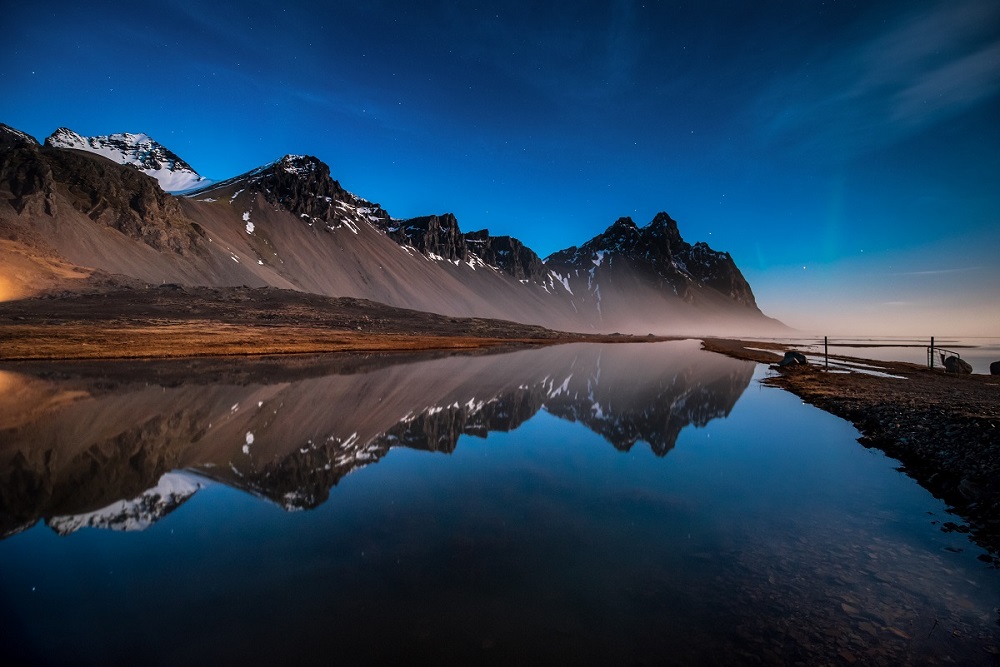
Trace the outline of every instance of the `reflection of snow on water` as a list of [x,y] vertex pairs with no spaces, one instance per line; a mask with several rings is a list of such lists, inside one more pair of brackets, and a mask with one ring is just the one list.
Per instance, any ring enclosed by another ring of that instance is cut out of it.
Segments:
[[169,472],[161,476],[156,486],[145,491],[135,498],[119,500],[95,511],[73,515],[55,516],[48,520],[49,526],[60,535],[66,535],[87,527],[129,532],[145,530],[182,503],[206,485],[204,480],[198,476],[182,472]]

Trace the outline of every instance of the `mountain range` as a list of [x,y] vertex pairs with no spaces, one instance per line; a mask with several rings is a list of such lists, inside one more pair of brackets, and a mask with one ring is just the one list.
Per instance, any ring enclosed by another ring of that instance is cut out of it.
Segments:
[[209,182],[176,154],[142,133],[87,137],[60,127],[42,144],[22,131],[0,124],[0,300],[38,295],[47,291],[92,289],[111,284],[272,287],[329,296],[357,298],[454,317],[489,317],[577,332],[656,334],[773,331],[782,326],[761,312],[749,285],[729,254],[684,241],[673,218],[662,212],[643,228],[622,217],[597,237],[542,258],[514,237],[492,235],[487,229],[463,233],[455,216],[449,213],[397,220],[379,205],[345,190],[317,157],[290,155],[225,181]]

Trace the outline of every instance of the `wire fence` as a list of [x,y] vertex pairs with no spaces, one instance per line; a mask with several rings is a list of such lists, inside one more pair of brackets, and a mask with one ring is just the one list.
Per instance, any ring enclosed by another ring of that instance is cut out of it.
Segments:
[[[946,360],[953,356],[961,361],[961,353],[940,347],[935,344],[935,337],[930,337],[930,343],[926,348],[926,352],[927,366],[932,369],[939,367],[947,369]],[[823,347],[823,355],[824,367],[828,369],[830,364],[829,359],[829,348],[831,345],[835,347],[844,346],[845,342],[830,339],[828,336],[824,336],[822,341]],[[920,347],[919,343],[911,344],[902,345],[905,347]],[[852,339],[847,345],[856,344],[856,340]]]

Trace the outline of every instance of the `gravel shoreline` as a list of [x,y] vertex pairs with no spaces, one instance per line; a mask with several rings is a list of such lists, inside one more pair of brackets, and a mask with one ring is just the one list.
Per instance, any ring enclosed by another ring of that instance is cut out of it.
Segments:
[[[852,422],[861,433],[860,444],[878,449],[901,462],[901,469],[949,506],[951,511],[966,522],[943,522],[941,530],[968,533],[974,541],[989,551],[991,565],[1000,568],[1000,376],[978,375],[955,375],[904,362],[882,362],[831,355],[831,359],[865,363],[897,377],[885,377],[856,372],[828,372],[816,365],[777,367],[777,375],[763,380],[766,384],[786,389],[811,404]],[[707,338],[702,345],[707,350],[762,363],[775,364],[791,346],[765,342]]]

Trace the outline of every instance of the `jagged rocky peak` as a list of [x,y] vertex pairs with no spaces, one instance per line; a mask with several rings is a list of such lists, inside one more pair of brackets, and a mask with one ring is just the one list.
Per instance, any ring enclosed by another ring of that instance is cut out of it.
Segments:
[[240,178],[248,177],[252,185],[262,182],[266,182],[292,186],[288,189],[296,189],[296,185],[306,185],[316,188],[316,195],[341,195],[345,192],[338,182],[331,177],[329,167],[317,157],[309,155],[296,155],[288,154],[273,162],[252,171]]
[[279,204],[291,212],[314,221],[332,222],[336,216],[336,202],[348,198],[347,193],[338,182],[331,177],[329,167],[314,156],[286,155],[270,165],[251,173],[250,181],[247,185],[248,189],[261,193],[274,204]]
[[509,236],[491,236],[487,228],[463,234],[454,213],[445,213],[402,220],[391,220],[386,217],[386,223],[380,226],[387,236],[401,245],[412,247],[432,259],[456,262],[483,262],[521,281],[541,282],[547,276],[547,270],[538,255],[516,238]]
[[632,246],[640,237],[639,229],[630,217],[625,216],[618,219],[599,237],[601,249],[613,249],[626,250]]
[[351,212],[374,222],[390,216],[380,206],[366,201],[344,189],[337,180],[330,176],[330,167],[320,159],[311,155],[286,155],[280,159],[235,179],[244,182],[244,186],[248,191],[260,193],[271,203],[279,206],[312,224],[322,224],[335,229]]
[[589,240],[581,246],[572,246],[563,250],[555,252],[544,260],[546,265],[551,268],[568,268],[578,264],[589,269],[591,261],[600,264],[605,254],[628,255],[632,253],[642,237],[640,230],[630,217],[625,216],[618,219],[601,234]]
[[387,234],[399,244],[411,246],[431,258],[464,262],[469,260],[469,250],[465,236],[461,232],[456,218],[451,212],[440,215],[424,216],[405,220],[388,230]]
[[600,264],[600,258],[606,255],[636,256],[649,257],[652,249],[656,250],[655,255],[670,254],[672,249],[680,250],[689,246],[683,242],[678,230],[676,222],[665,213],[660,213],[645,228],[639,228],[629,216],[619,218],[602,233],[578,247],[574,246],[555,253],[545,260],[548,265],[571,264],[581,262],[588,264],[596,258],[596,263]]
[[678,228],[677,222],[673,219],[665,212],[659,212],[646,228],[647,235],[654,235],[665,240],[670,247],[679,248],[683,245],[685,245]]
[[284,156],[275,163],[276,168],[280,169],[290,174],[301,175],[309,174],[318,171],[326,170],[326,176],[329,176],[329,167],[316,157],[305,155],[293,155],[289,154]]
[[547,275],[547,269],[539,256],[515,237],[507,236],[490,236],[488,228],[464,234],[468,248],[487,264],[495,267],[519,280],[540,281]]
[[273,162],[236,177],[199,191],[195,196],[227,188],[234,191],[233,200],[244,192],[261,195],[272,205],[279,206],[311,225],[316,225],[332,230],[345,225],[356,231],[358,222],[366,222],[380,229],[385,229],[391,221],[389,214],[378,204],[370,202],[344,189],[339,182],[331,177],[329,166],[316,157],[309,155],[293,155],[289,154]]
[[39,146],[39,143],[31,136],[6,124],[0,123],[0,149],[8,149],[27,146]]
[[579,247],[572,247],[555,253],[544,260],[547,268],[562,276],[569,276],[570,289],[577,290],[572,283],[586,275],[585,283],[591,292],[598,283],[594,274],[615,274],[621,270],[637,273],[690,302],[699,301],[698,290],[706,288],[716,291],[743,306],[757,310],[755,300],[749,285],[728,253],[715,251],[703,242],[692,245],[684,241],[679,231],[677,222],[664,212],[659,212],[647,226],[640,228],[628,217],[619,218],[602,233]]
[[666,212],[659,212],[647,226],[639,228],[630,217],[621,217],[603,233],[585,245],[588,249],[627,254],[639,251],[644,252],[655,247],[660,253],[683,250],[689,246],[682,239],[676,222]]
[[85,137],[67,128],[60,127],[44,141],[47,147],[81,150],[101,155],[119,164],[129,165],[156,179],[162,189],[166,192],[174,193],[181,192],[205,185],[208,180],[196,172],[191,166],[170,150],[147,135],[140,133],[119,133],[101,136]]

